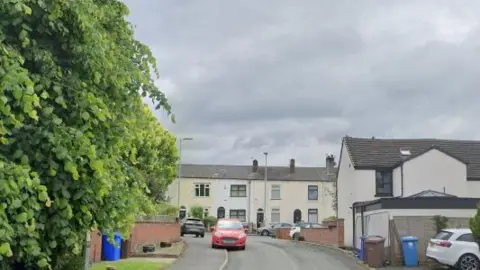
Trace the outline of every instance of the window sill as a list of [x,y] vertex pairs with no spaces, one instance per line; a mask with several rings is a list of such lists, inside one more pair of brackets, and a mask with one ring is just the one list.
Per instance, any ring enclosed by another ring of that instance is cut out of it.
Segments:
[[230,198],[247,198],[247,196],[230,196]]
[[308,199],[308,201],[318,201],[318,197],[317,199]]
[[375,197],[381,197],[379,198],[386,197],[393,197],[393,194],[375,194]]
[[281,200],[281,198],[272,198],[269,200]]

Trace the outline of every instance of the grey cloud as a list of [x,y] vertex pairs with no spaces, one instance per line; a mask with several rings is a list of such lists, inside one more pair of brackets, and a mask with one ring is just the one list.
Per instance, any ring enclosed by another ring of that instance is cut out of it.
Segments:
[[177,124],[168,123],[163,112],[156,113],[165,126],[180,136],[192,136],[196,139],[184,147],[184,157],[187,162],[249,164],[252,157],[261,158],[261,152],[268,151],[272,162],[286,165],[289,158],[295,157],[299,165],[322,165],[325,151],[338,154],[341,136],[416,137],[480,138],[480,131],[473,122],[476,115],[480,113],[476,101],[480,96],[477,90],[480,78],[480,32],[477,28],[480,21],[475,11],[480,9],[480,2],[464,1],[360,1],[302,1],[302,5],[289,1],[242,1],[228,2],[215,0],[193,1],[164,1],[130,0],[126,2],[132,11],[130,19],[137,27],[137,37],[149,45],[157,58],[162,77],[171,83],[165,87],[177,118]]

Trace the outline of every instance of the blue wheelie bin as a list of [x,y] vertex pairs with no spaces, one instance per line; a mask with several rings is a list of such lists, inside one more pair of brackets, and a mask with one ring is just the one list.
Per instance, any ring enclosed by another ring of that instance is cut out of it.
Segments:
[[[110,243],[108,240],[108,236],[107,235],[103,235],[102,240],[102,244],[104,259],[107,261],[119,261],[121,256],[121,237],[119,233],[115,233],[114,236],[114,243]],[[117,246],[114,245],[116,244]]]
[[418,238],[414,236],[407,236],[401,238],[402,246],[404,257],[404,263],[405,267],[414,267],[418,266],[419,263],[418,258],[418,247],[417,249],[418,243]]
[[364,262],[366,261],[365,242],[365,240],[368,236],[366,235],[364,235],[360,237],[360,246],[359,255],[359,259]]

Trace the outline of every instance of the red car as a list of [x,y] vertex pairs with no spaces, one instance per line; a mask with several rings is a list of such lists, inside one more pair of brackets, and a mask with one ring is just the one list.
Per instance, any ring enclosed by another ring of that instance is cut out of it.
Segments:
[[244,229],[243,224],[239,220],[235,219],[219,219],[216,225],[213,230],[212,235],[212,240],[211,244],[212,248],[222,247],[227,248],[234,248],[245,249],[246,245],[247,236]]

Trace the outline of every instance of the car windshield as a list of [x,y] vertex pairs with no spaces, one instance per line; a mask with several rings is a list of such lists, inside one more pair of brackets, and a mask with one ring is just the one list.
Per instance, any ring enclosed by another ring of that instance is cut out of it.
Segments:
[[217,226],[215,226],[219,229],[233,229],[231,230],[243,229],[243,227],[242,223],[235,221],[231,221],[221,220],[223,221],[218,221]]

